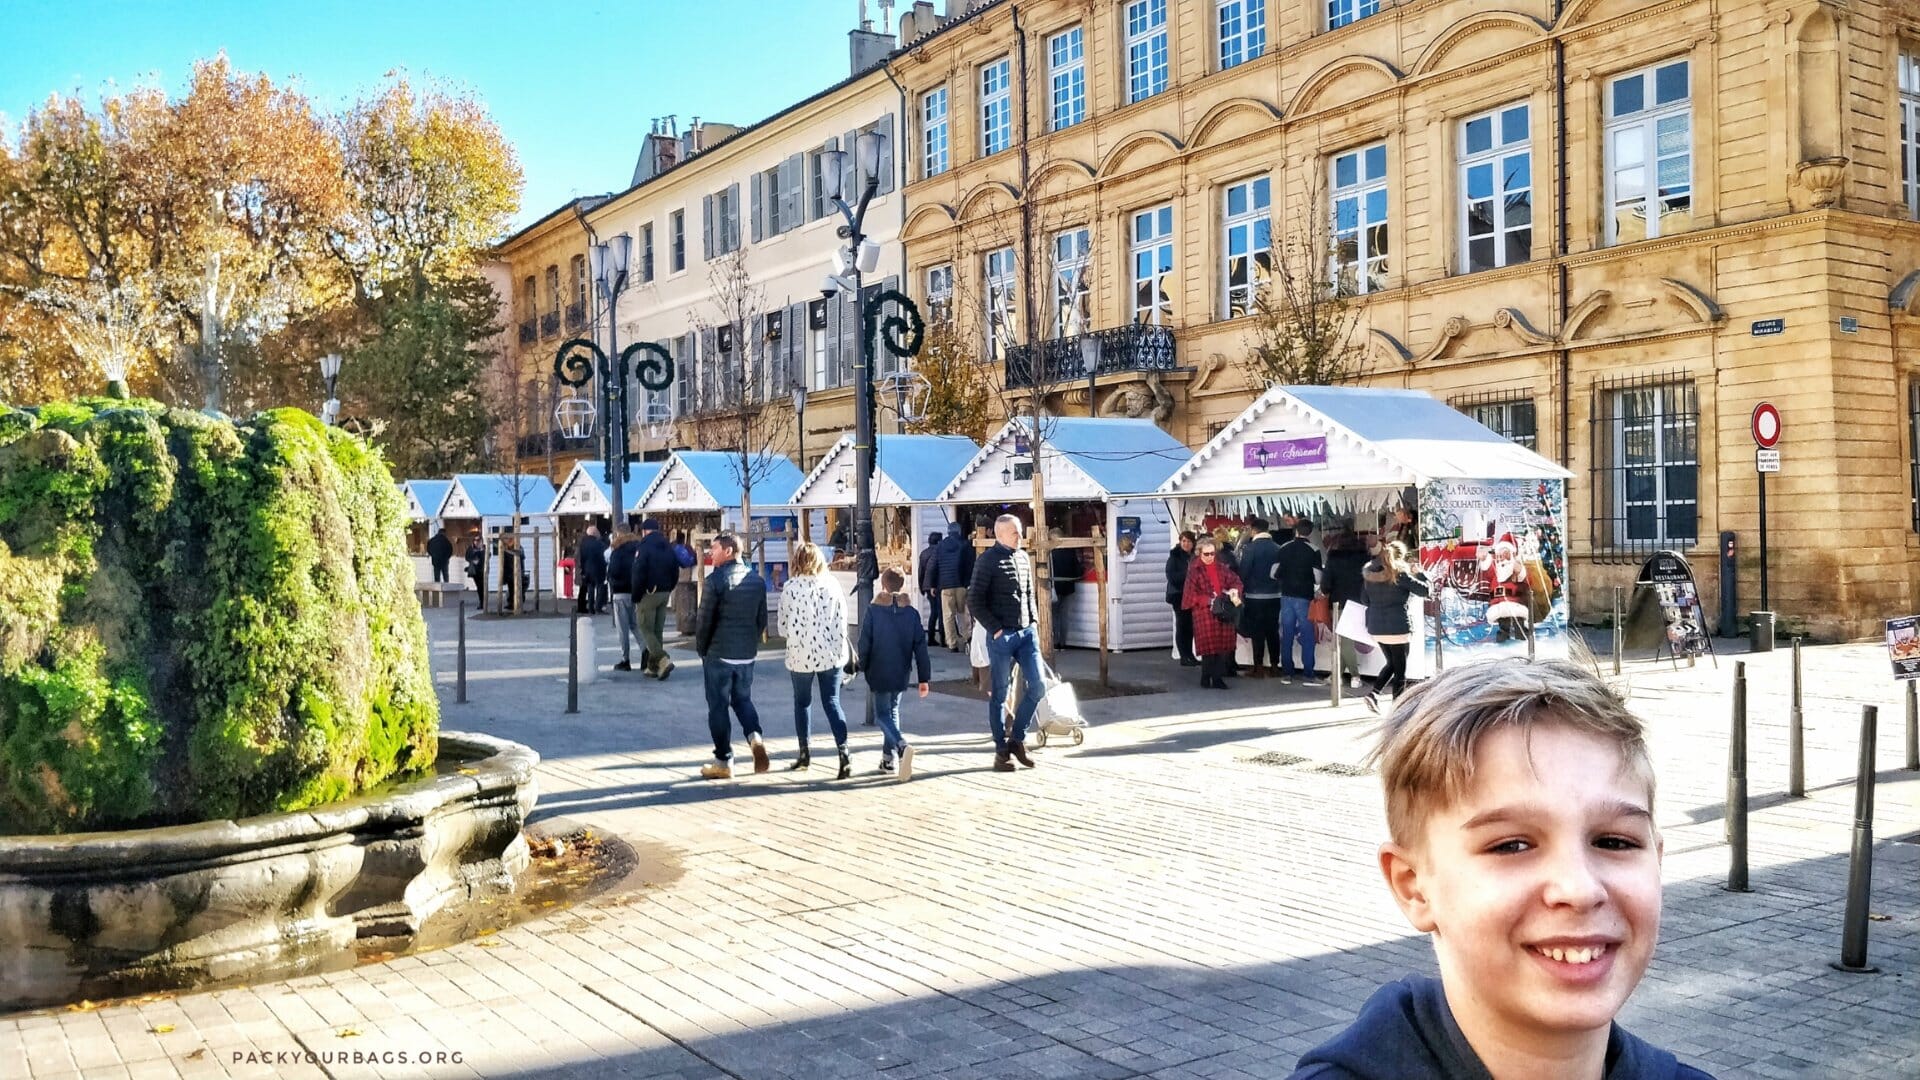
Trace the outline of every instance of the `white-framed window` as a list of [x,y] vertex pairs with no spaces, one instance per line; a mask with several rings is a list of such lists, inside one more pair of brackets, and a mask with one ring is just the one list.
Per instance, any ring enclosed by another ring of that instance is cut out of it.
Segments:
[[1459,179],[1461,195],[1461,271],[1467,273],[1528,262],[1532,239],[1532,209],[1529,107],[1523,103],[1499,108],[1459,122]]
[[1271,179],[1262,175],[1231,185],[1224,190],[1222,203],[1224,311],[1225,318],[1234,318],[1253,313],[1259,292],[1272,272],[1271,229]]
[[986,328],[987,356],[996,361],[1004,360],[1005,350],[1017,334],[1016,286],[1017,274],[1014,249],[1008,246],[986,253],[983,262],[983,278],[985,286],[983,293],[983,321]]
[[1218,60],[1220,69],[1224,70],[1260,57],[1265,52],[1266,36],[1266,0],[1217,0]]
[[1611,474],[1596,485],[1596,495],[1612,505],[1612,547],[1623,548],[1670,544],[1689,545],[1698,539],[1698,442],[1699,420],[1693,382],[1674,382],[1603,391],[1612,452]]
[[827,344],[827,327],[828,301],[822,297],[808,301],[806,343],[809,369],[811,373],[809,388],[815,390],[827,388],[831,385]]
[[1332,275],[1342,292],[1365,293],[1385,289],[1389,267],[1387,156],[1384,141],[1336,155],[1330,164],[1331,176],[1333,231]]
[[1170,321],[1172,314],[1171,288],[1174,263],[1173,228],[1173,210],[1170,204],[1136,212],[1131,215],[1130,242],[1133,289],[1132,314],[1134,322],[1161,325]]
[[1127,73],[1127,102],[1137,102],[1166,91],[1169,79],[1169,48],[1167,24],[1167,0],[1134,0],[1126,5],[1125,14]]
[[1010,147],[1012,131],[1010,58],[1003,57],[980,68],[981,115],[981,156],[992,156]]
[[952,317],[952,303],[954,283],[952,264],[944,264],[928,268],[926,275],[927,322],[944,322]]
[[950,163],[949,149],[948,90],[943,86],[928,92],[921,97],[922,159],[922,177],[931,177],[946,172]]
[[1051,94],[1051,130],[1060,130],[1082,122],[1086,114],[1086,89],[1083,27],[1074,26],[1051,36],[1048,41],[1048,48]]
[[655,276],[654,225],[651,221],[640,226],[640,260],[639,283],[647,283],[653,281]]
[[1689,62],[1683,59],[1651,67],[1609,80],[1605,88],[1606,138],[1606,243],[1619,244],[1686,231],[1692,220],[1692,164]]
[[1089,278],[1090,229],[1082,227],[1054,234],[1052,248],[1052,289],[1054,334],[1061,337],[1085,333],[1089,328],[1090,283]]
[[1911,217],[1920,218],[1920,53],[1902,51],[1899,64],[1899,103],[1901,123],[1901,139],[1903,200]]
[[1358,20],[1377,14],[1380,7],[1380,0],[1327,0],[1328,30],[1336,29]]
[[674,210],[669,217],[670,249],[670,272],[680,272],[686,270],[686,243],[685,210]]

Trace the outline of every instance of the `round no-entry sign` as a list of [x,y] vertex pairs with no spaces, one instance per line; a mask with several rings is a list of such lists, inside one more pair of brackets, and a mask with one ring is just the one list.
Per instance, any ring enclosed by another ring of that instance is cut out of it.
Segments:
[[1782,424],[1780,414],[1777,408],[1769,402],[1762,402],[1754,408],[1751,419],[1751,432],[1756,445],[1764,450],[1776,447],[1782,432]]

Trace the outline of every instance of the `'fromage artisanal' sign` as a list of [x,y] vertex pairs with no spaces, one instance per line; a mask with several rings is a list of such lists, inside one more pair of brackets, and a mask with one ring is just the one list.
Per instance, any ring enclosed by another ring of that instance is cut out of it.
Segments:
[[1246,444],[1244,448],[1244,467],[1250,469],[1325,467],[1328,461],[1328,444],[1325,435],[1294,439],[1263,440]]

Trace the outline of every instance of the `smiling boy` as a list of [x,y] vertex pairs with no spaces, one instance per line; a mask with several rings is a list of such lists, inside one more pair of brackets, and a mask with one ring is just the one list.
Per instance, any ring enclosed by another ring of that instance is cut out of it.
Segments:
[[1390,841],[1380,846],[1379,863],[1393,898],[1416,929],[1431,936],[1442,978],[1405,978],[1377,990],[1348,1030],[1301,1058],[1295,1080],[1416,1080],[1427,1077],[1472,1080],[1693,1080],[1708,1076],[1619,1028],[1613,1020],[1643,976],[1659,933],[1662,841],[1652,819],[1654,780],[1640,722],[1597,676],[1568,662],[1478,664],[1449,670],[1405,695],[1384,725],[1374,757],[1384,785]]

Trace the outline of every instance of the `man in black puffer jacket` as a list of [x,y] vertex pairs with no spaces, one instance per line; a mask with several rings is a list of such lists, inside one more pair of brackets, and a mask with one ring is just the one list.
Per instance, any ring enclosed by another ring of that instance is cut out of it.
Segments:
[[710,731],[714,742],[715,761],[702,768],[703,779],[731,779],[731,708],[750,744],[756,773],[765,773],[770,766],[757,712],[751,699],[754,663],[768,623],[767,591],[763,579],[750,567],[738,560],[739,542],[732,534],[721,533],[710,543],[710,557],[715,569],[708,575],[700,605],[695,647],[703,662]]

